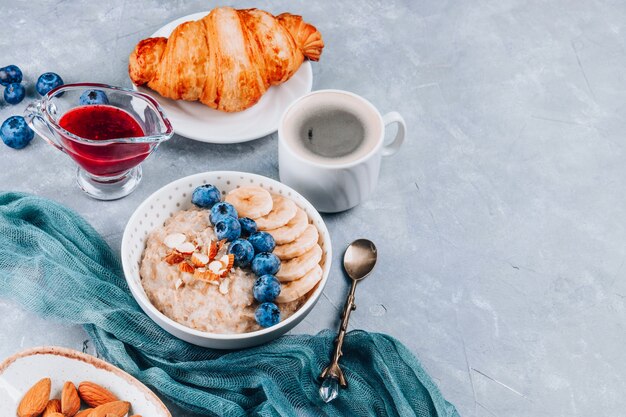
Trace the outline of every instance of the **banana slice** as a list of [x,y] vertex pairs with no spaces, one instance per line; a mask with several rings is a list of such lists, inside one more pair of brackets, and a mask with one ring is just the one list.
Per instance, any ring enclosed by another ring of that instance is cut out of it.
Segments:
[[271,229],[276,229],[285,225],[296,215],[298,206],[292,200],[278,195],[272,195],[273,205],[272,211],[268,215],[255,219],[255,221],[259,230],[263,231]]
[[270,230],[266,230],[266,232],[272,235],[277,245],[281,245],[292,242],[298,238],[306,229],[308,225],[308,215],[298,206],[296,214],[285,226]]
[[238,213],[239,217],[248,217],[254,219],[264,216],[271,212],[273,205],[272,196],[268,191],[260,187],[254,187],[243,187],[237,188],[229,192],[225,197],[225,201],[233,205]]
[[321,261],[322,255],[322,250],[320,246],[316,244],[314,247],[302,255],[285,262],[282,262],[279,271],[274,275],[282,282],[284,282],[297,280],[302,277],[316,266]]
[[302,255],[311,249],[317,244],[319,236],[317,228],[313,225],[309,224],[302,235],[292,242],[282,245],[276,246],[273,253],[281,260],[288,260]]
[[317,283],[321,280],[323,273],[322,268],[318,265],[317,265],[300,279],[282,285],[281,292],[275,301],[278,303],[285,303],[294,301],[305,295],[314,288]]

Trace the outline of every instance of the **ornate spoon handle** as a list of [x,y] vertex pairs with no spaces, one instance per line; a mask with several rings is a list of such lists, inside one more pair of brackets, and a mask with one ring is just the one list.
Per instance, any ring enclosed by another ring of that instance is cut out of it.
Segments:
[[352,280],[351,288],[345,303],[340,327],[335,342],[335,347],[332,360],[328,367],[324,369],[320,376],[323,381],[322,387],[320,389],[320,395],[325,402],[329,402],[336,398],[338,394],[338,383],[344,388],[347,387],[347,382],[343,373],[339,365],[339,361],[342,355],[342,347],[345,335],[347,331],[351,312],[357,308],[354,302],[357,280]]

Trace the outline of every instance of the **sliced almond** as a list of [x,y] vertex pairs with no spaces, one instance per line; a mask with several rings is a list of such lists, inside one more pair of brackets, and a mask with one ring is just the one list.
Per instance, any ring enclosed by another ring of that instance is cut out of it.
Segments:
[[184,243],[187,239],[185,235],[181,233],[173,233],[168,235],[164,238],[163,243],[170,248],[173,249],[180,245]]
[[209,263],[210,261],[209,257],[206,255],[198,252],[194,252],[191,257],[191,261],[194,266],[197,267],[203,267]]
[[219,292],[224,295],[228,293],[229,291],[230,284],[230,280],[229,279],[225,279],[221,281],[219,288]]
[[18,407],[17,412],[18,417],[38,417],[43,412],[47,405],[49,400],[51,387],[51,382],[50,378],[43,378],[30,388],[23,397]]
[[209,260],[213,260],[217,255],[219,248],[217,243],[213,241],[210,241],[210,243],[207,249],[207,254],[209,258]]
[[234,254],[227,254],[229,255],[225,255],[220,258],[220,262],[223,264],[225,269],[229,270],[233,267],[234,263]]
[[194,278],[203,281],[210,282],[219,279],[219,275],[216,274],[211,271],[208,271],[204,269],[200,270],[201,269],[196,269],[194,272]]
[[72,417],[78,412],[80,408],[81,402],[74,384],[68,381],[64,385],[62,390],[61,403],[61,412],[67,417]]
[[49,400],[43,412],[42,417],[50,417],[55,413],[60,413],[61,411],[61,401],[58,399],[53,399]]
[[81,399],[90,407],[94,408],[107,403],[117,401],[118,399],[115,395],[105,388],[95,383],[87,381],[79,383],[78,389],[78,393]]
[[181,262],[179,265],[179,269],[181,272],[192,273],[195,271],[195,268],[187,262]]
[[183,255],[179,252],[175,250],[171,252],[163,259],[170,265],[172,265],[177,264],[181,262],[185,259]]
[[223,270],[223,264],[219,261],[211,261],[207,266],[208,270],[209,270],[217,275],[222,268]]
[[180,287],[184,286],[184,281],[180,278],[176,280],[175,285],[175,289],[179,289]]
[[110,414],[117,417],[125,417],[129,411],[130,407],[130,403],[125,401],[114,401],[99,406],[94,409],[89,415],[89,417],[105,417]]
[[190,255],[195,251],[196,247],[193,243],[189,242],[185,242],[181,244],[180,244],[175,247],[176,250],[181,253],[186,255]]

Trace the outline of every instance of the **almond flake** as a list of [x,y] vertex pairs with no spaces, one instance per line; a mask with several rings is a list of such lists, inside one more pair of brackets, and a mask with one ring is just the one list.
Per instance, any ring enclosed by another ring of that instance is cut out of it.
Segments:
[[193,266],[186,262],[181,262],[179,265],[179,269],[181,272],[192,273],[196,270],[195,269]]
[[219,249],[217,243],[213,241],[211,241],[207,249],[207,253],[210,260],[213,260],[217,254]]
[[194,266],[199,267],[203,267],[210,262],[208,255],[203,254],[198,252],[194,252],[191,257],[191,261]]
[[184,284],[183,280],[179,278],[176,282],[175,284],[175,288],[178,289],[182,286],[184,285]]
[[189,242],[185,242],[181,244],[176,246],[176,250],[184,254],[190,255],[191,254],[195,251],[196,247],[193,243]]
[[172,233],[174,234],[170,234],[165,237],[163,243],[167,246],[172,249],[182,244],[186,241],[186,237],[184,234],[180,233]]
[[229,279],[225,279],[223,280],[222,280],[219,286],[219,292],[224,295],[228,293],[229,291],[230,280]]
[[210,271],[217,274],[223,267],[223,264],[219,261],[213,261],[209,263],[207,267]]
[[184,256],[179,252],[175,250],[166,255],[167,256],[163,259],[170,265],[178,264],[184,260]]

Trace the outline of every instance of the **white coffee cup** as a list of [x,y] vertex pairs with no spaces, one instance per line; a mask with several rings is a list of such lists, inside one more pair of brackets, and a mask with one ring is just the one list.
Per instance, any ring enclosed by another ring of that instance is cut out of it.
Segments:
[[[339,90],[318,90],[304,96],[292,103],[282,116],[278,131],[279,153],[279,174],[281,182],[295,189],[311,202],[318,211],[327,213],[344,211],[359,204],[371,195],[378,181],[381,157],[395,154],[403,143],[406,131],[404,119],[398,112],[390,112],[382,116],[370,102],[356,94]],[[398,129],[394,138],[385,143],[385,128],[392,123],[397,123]],[[362,140],[355,139],[362,136]]]

